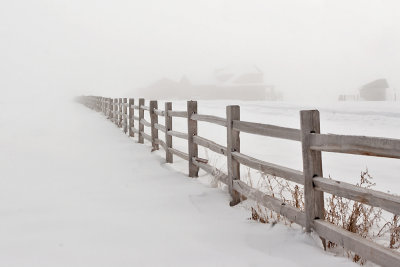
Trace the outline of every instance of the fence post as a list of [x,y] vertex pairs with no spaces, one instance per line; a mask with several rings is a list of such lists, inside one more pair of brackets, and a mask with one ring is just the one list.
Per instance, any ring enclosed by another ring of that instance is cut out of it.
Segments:
[[118,127],[121,128],[122,128],[122,112],[123,114],[122,105],[122,98],[119,98],[118,101]]
[[118,99],[116,98],[114,98],[114,122],[113,120],[114,124],[116,124],[117,126],[118,120]]
[[112,99],[110,98],[108,98],[108,117],[111,121],[112,119]]
[[115,123],[118,127],[119,113],[118,115],[119,110],[119,106],[118,102],[119,100],[117,97],[115,100],[115,107],[114,112],[115,110],[115,114],[114,121],[115,119]]
[[104,99],[105,103],[104,102],[105,108],[104,114],[107,118],[108,117],[109,111],[109,98],[106,98]]
[[158,105],[157,101],[153,100],[149,103],[151,124],[151,129],[152,147],[152,151],[159,150],[159,146],[156,142],[156,139],[158,139],[158,129],[155,128],[155,124],[158,123],[158,115],[153,111],[156,109],[158,109]]
[[143,105],[144,107],[145,101],[143,98],[140,98],[139,101],[139,124],[138,131],[139,129],[138,139],[138,143],[144,144],[144,139],[142,133],[143,131],[144,133],[144,126],[141,122],[141,121],[144,117],[144,110],[142,108]]
[[233,180],[240,180],[240,163],[232,157],[232,152],[240,152],[240,132],[233,129],[233,120],[240,120],[240,106],[226,106],[227,126],[227,153],[228,175],[228,186],[229,192],[232,198],[230,205],[231,206],[237,205],[240,201],[240,194],[233,189]]
[[126,135],[127,131],[128,124],[127,121],[128,121],[127,118],[128,114],[127,113],[127,98],[123,98],[123,102],[122,106],[123,112],[122,118],[123,120],[122,126],[123,124],[123,131]]
[[129,122],[128,133],[130,137],[134,137],[134,133],[132,129],[133,126],[134,128],[134,109],[133,107],[134,103],[134,99],[130,98],[129,99],[128,103],[129,111],[129,116],[128,118]]
[[302,152],[303,162],[304,184],[305,214],[306,212],[306,232],[310,232],[313,227],[313,221],[316,219],[324,219],[324,193],[314,190],[313,178],[317,176],[323,177],[322,168],[322,160],[320,151],[314,151],[310,149],[310,133],[320,133],[320,118],[318,110],[304,110],[300,112],[301,132]]
[[173,163],[173,155],[169,149],[170,148],[172,148],[172,136],[168,135],[168,131],[171,131],[172,129],[172,117],[168,115],[168,111],[172,110],[172,103],[170,102],[166,102],[165,105],[165,131],[166,155],[166,162],[169,163]]
[[117,100],[115,97],[113,100],[113,123],[117,124]]
[[109,99],[109,118],[112,122],[113,120],[113,101],[110,97]]
[[191,115],[196,114],[197,112],[197,101],[188,101],[187,104],[187,110],[188,132],[188,152],[189,160],[188,158],[189,163],[188,168],[189,166],[189,177],[198,177],[198,173],[199,169],[196,165],[194,165],[192,161],[193,159],[198,157],[198,145],[194,143],[193,138],[193,136],[197,135],[198,131],[197,130],[197,121],[191,119]]

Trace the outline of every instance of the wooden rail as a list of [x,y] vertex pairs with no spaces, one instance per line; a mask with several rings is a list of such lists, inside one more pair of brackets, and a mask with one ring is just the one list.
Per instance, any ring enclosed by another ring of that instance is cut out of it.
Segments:
[[[228,187],[232,200],[229,204],[234,205],[240,202],[243,197],[251,199],[304,227],[307,232],[313,231],[317,233],[323,241],[328,240],[340,245],[366,259],[383,266],[400,266],[400,253],[390,250],[323,220],[324,216],[324,193],[328,193],[383,209],[393,214],[400,215],[400,197],[383,192],[360,187],[352,184],[331,179],[323,178],[321,151],[393,158],[400,159],[400,140],[385,138],[328,134],[321,134],[319,112],[315,110],[300,111],[301,128],[297,129],[245,121],[240,121],[240,106],[227,106],[226,111],[227,117],[223,118],[212,115],[203,115],[197,114],[197,101],[188,101],[186,111],[172,111],[172,102],[166,102],[164,110],[159,109],[156,101],[150,101],[149,106],[145,106],[145,100],[141,98],[135,103],[135,99],[109,98],[90,96],[83,96],[77,100],[90,108],[101,112],[125,132],[128,130],[130,138],[136,133],[140,144],[145,139],[152,143],[153,151],[163,147],[167,163],[173,163],[173,155],[180,157],[188,162],[188,172],[190,177],[197,177],[200,169],[214,176]],[[301,142],[303,159],[303,171],[296,170],[251,157],[240,152],[240,132],[248,133],[293,141]],[[305,212],[248,185],[240,180],[240,168],[241,164],[267,174],[273,175],[304,186]],[[226,128],[227,140],[226,146],[218,144],[211,140],[198,136],[198,121],[208,122],[222,126]],[[198,158],[198,145],[227,157],[228,172],[226,173],[211,166],[206,160]],[[174,117],[187,118],[188,132],[184,133],[172,130],[172,121]],[[188,149],[186,153],[173,148],[172,137],[188,140]],[[151,122],[144,119],[144,110],[149,111]],[[151,127],[151,136],[144,132],[144,126]],[[158,120],[158,116],[165,116],[164,126]],[[163,132],[165,142],[158,137],[158,131]],[[134,127],[134,120],[139,121],[138,128]]]
[[166,131],[166,127],[160,124],[156,123],[154,126],[155,128],[165,133]]
[[228,184],[228,175],[223,172],[220,170],[206,163],[198,161],[197,159],[192,159],[193,163],[194,164],[208,173],[212,175],[220,181],[225,184]]
[[257,123],[241,121],[233,121],[233,128],[238,131],[254,134],[284,139],[296,141],[300,141],[301,134],[300,130],[296,129],[289,128]]
[[174,117],[178,117],[187,118],[187,111],[174,111],[170,110],[169,112],[168,110],[168,116]]
[[382,266],[399,266],[400,260],[400,254],[392,250],[383,247],[358,235],[345,230],[330,223],[319,219],[314,220],[314,230],[322,237],[348,249],[355,252],[362,257]]
[[256,201],[266,207],[286,217],[290,220],[302,226],[306,225],[305,224],[305,214],[299,210],[292,206],[288,205],[284,202],[266,194],[258,190],[251,187],[243,182],[239,180],[235,180],[233,184],[233,188],[238,192],[247,197]]
[[143,126],[151,127],[151,123],[146,120],[142,118],[141,120],[140,118],[140,124],[145,125]]
[[226,126],[227,124],[226,119],[219,117],[210,115],[206,115],[195,114],[191,115],[191,117],[192,120],[201,121],[207,122],[223,126],[227,127]]
[[383,138],[360,136],[352,136],[328,134],[310,134],[310,149],[320,151],[343,153],[363,155],[381,157],[396,158],[400,159],[400,140],[396,139]]
[[169,130],[171,131],[167,131],[167,135],[168,135],[179,138],[183,139],[188,140],[188,134],[176,131],[175,131]]
[[188,154],[172,148],[167,149],[173,154],[176,155],[181,158],[188,161],[189,159],[189,158]]
[[227,154],[227,148],[212,141],[202,137],[198,136],[194,136],[193,139],[194,143],[207,148],[215,152],[226,156]]
[[376,207],[378,207],[397,215],[400,215],[400,209],[399,211],[400,201],[400,197],[390,194],[370,189],[368,189],[353,185],[348,183],[325,178],[319,177],[313,178],[313,182],[315,186],[315,190],[332,194]]
[[152,140],[151,136],[147,134],[144,132],[140,132],[140,133],[144,138],[145,139],[151,142]]
[[232,156],[240,163],[249,167],[260,171],[264,173],[283,178],[290,181],[301,184],[304,184],[304,180],[303,173],[299,171],[285,167],[274,164],[259,160],[243,154],[239,152],[232,152]]

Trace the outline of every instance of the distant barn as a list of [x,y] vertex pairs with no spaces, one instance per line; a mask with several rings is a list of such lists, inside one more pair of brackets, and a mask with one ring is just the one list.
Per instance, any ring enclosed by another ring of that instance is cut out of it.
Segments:
[[360,98],[363,100],[370,101],[383,101],[387,100],[387,90],[389,87],[388,83],[386,79],[379,79],[366,84],[359,89]]

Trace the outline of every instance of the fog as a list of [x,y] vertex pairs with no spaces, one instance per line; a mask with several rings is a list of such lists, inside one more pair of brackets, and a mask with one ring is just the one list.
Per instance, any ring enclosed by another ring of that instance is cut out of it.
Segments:
[[400,53],[400,18],[398,14],[400,3],[396,0],[376,1],[354,0],[348,1],[311,0],[307,1],[227,0],[205,0],[199,1],[177,0],[164,1],[92,0],[69,1],[63,0],[16,0],[0,2],[0,88],[3,97],[24,96],[45,98],[49,96],[69,96],[84,94],[120,96],[164,77],[178,80],[184,74],[199,80],[215,69],[233,64],[255,65],[264,72],[265,82],[274,84],[276,88],[284,93],[285,100],[307,101],[336,100],[339,93],[348,93],[363,84],[378,78],[386,78],[392,88],[400,88]]

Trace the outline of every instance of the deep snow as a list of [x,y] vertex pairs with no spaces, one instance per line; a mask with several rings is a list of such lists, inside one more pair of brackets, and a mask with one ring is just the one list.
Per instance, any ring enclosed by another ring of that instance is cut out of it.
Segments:
[[120,130],[101,115],[77,103],[53,101],[40,102],[23,100],[22,102],[0,103],[0,128],[0,267],[27,266],[97,266],[307,266],[357,266],[345,258],[336,257],[323,251],[317,239],[310,237],[297,228],[291,228],[281,225],[265,225],[248,220],[249,211],[240,205],[233,208],[228,205],[229,195],[221,189],[211,187],[176,171],[175,167],[164,164],[159,152],[151,154],[149,145],[142,145],[122,134]]

